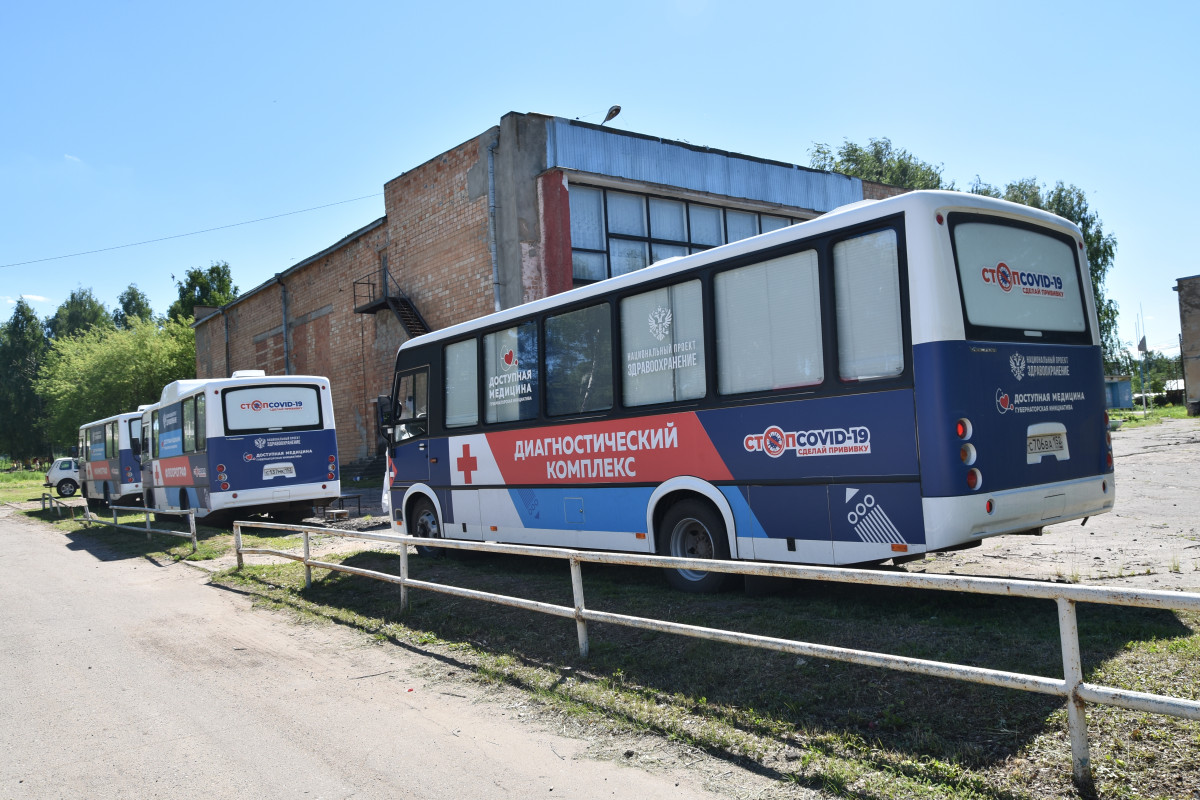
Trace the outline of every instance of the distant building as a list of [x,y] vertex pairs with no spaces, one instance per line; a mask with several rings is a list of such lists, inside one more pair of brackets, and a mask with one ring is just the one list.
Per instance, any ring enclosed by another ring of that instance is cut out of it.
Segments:
[[1105,376],[1106,408],[1133,408],[1133,397],[1131,380],[1130,376],[1124,375],[1120,376]]
[[815,217],[844,204],[900,194],[901,189],[789,164],[549,116],[515,113],[505,115],[498,125],[384,184],[385,215],[196,321],[197,377],[222,377],[237,369],[263,368],[270,374],[321,374],[331,379],[343,464],[370,458],[380,451],[376,397],[390,394],[395,350],[409,337],[535,300],[667,258],[701,250]]
[[1181,328],[1181,362],[1184,384],[1183,398],[1187,405],[1188,416],[1200,416],[1200,274],[1190,277],[1177,279],[1175,290],[1178,294]]

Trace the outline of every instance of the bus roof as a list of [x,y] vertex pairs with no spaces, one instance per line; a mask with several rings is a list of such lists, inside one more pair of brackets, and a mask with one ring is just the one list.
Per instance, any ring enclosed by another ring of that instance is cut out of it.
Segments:
[[115,421],[122,421],[132,419],[140,418],[142,413],[140,411],[125,412],[85,423],[80,425],[79,428],[82,429],[98,425],[105,424]]
[[327,377],[307,375],[278,375],[250,374],[228,378],[192,379],[175,381],[164,387],[158,405],[169,403],[189,394],[210,388],[217,390],[238,386],[308,383],[329,385]]
[[1023,219],[1060,230],[1077,239],[1083,238],[1079,228],[1068,220],[1045,211],[1004,200],[965,192],[923,190],[910,192],[882,200],[864,200],[839,207],[815,219],[689,255],[660,261],[644,268],[425,334],[401,343],[400,351],[469,333],[481,327],[501,324],[554,308],[668,276],[721,260],[900,213],[918,213],[933,218],[936,213],[957,210],[980,211],[1014,219]]

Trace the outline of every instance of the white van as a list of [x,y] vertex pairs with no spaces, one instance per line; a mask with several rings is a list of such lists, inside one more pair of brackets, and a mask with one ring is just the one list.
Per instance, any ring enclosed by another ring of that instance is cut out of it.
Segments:
[[44,486],[55,488],[59,496],[66,497],[74,496],[79,487],[78,462],[72,458],[60,458],[53,463],[46,474]]

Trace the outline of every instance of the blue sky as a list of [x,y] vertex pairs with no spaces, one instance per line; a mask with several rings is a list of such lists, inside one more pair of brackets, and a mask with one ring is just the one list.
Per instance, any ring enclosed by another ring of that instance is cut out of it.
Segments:
[[[383,183],[491,127],[508,111],[536,112],[600,122],[610,104],[623,106],[613,127],[805,165],[813,143],[888,137],[966,188],[976,175],[997,186],[1024,177],[1078,184],[1119,244],[1107,291],[1121,306],[1120,338],[1133,342],[1140,310],[1151,348],[1177,355],[1179,326],[1175,279],[1200,273],[1189,246],[1200,167],[1191,141],[1197,127],[1200,6],[1188,3],[728,3],[711,0],[618,0],[603,3],[211,2],[201,4],[66,2],[53,4],[5,3],[0,15],[0,321],[20,295],[45,317],[77,287],[91,288],[110,308],[133,282],[162,314],[177,295],[172,275],[227,260],[239,289],[248,290],[383,214]],[[70,258],[57,257],[284,215],[267,221]]]

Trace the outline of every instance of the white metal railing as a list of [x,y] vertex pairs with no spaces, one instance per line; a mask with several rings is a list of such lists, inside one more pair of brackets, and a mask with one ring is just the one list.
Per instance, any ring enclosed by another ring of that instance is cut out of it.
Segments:
[[[140,532],[144,531],[149,541],[151,534],[156,533],[183,538],[190,539],[193,553],[197,551],[197,540],[195,514],[195,509],[180,510],[149,508],[138,506],[108,506],[112,513],[112,522],[92,514],[89,507],[84,505],[84,518],[86,524],[100,524],[120,529]],[[156,515],[171,515],[184,516],[188,517],[189,531],[185,532],[160,528],[151,528],[150,523],[150,517],[152,513]],[[121,524],[118,519],[117,511],[144,512],[145,516],[144,525],[140,526]]]
[[[1077,602],[1170,610],[1200,611],[1200,593],[1055,584],[1024,580],[882,572],[856,569],[697,559],[421,538],[283,524],[237,521],[233,527],[238,569],[243,568],[243,554],[271,555],[304,563],[306,587],[311,587],[312,567],[352,574],[400,585],[402,609],[407,609],[409,587],[575,619],[580,652],[586,658],[589,650],[587,622],[602,622],[814,657],[1057,696],[1066,699],[1074,782],[1083,793],[1094,793],[1085,715],[1087,702],[1200,721],[1200,701],[1132,691],[1083,682],[1076,609]],[[1057,604],[1064,677],[1060,679],[803,642],[593,610],[585,607],[581,562],[652,567],[668,567],[766,577],[776,577],[1053,600]],[[570,607],[408,578],[408,545],[542,557],[569,561],[574,605]],[[310,534],[318,534],[400,544],[400,576],[311,559]],[[303,555],[267,548],[243,548],[241,537],[242,526],[295,531],[303,533]]]
[[41,494],[41,509],[44,513],[48,507],[54,509],[56,516],[61,518],[63,509],[69,510],[73,522],[75,519],[75,510],[76,506],[67,504],[60,499],[55,497],[47,491]]

